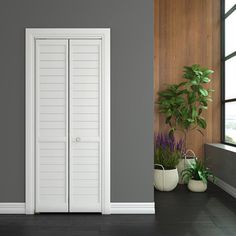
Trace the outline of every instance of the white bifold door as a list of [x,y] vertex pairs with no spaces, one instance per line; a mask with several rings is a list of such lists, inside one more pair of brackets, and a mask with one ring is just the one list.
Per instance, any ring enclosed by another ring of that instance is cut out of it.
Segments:
[[101,212],[101,122],[101,101],[102,97],[101,80],[101,40],[97,39],[47,39],[38,39],[36,42],[36,51],[35,68],[36,84],[35,88],[36,92],[36,161],[35,167],[36,173],[36,212]]

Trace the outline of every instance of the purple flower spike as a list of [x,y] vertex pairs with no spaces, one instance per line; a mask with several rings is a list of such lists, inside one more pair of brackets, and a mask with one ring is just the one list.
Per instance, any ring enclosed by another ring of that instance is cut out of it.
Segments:
[[182,153],[183,154],[185,152],[184,147],[184,141],[185,140],[181,139],[178,141],[176,141],[174,136],[171,136],[168,134],[159,133],[154,135],[154,150],[163,149],[163,150],[168,149],[172,152],[178,151]]

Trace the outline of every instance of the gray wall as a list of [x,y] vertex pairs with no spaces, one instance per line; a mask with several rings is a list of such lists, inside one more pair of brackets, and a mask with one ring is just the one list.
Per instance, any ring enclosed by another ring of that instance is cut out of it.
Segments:
[[219,144],[205,144],[205,153],[206,163],[208,167],[212,170],[215,176],[232,186],[236,188],[236,181],[235,177],[236,169],[236,151],[235,153],[236,148],[234,147],[230,147],[229,145]]
[[43,28],[67,28],[111,27],[111,33],[111,107],[111,139],[111,198],[113,202],[139,202],[153,201],[152,172],[153,149],[152,145],[153,135],[153,105],[152,101],[153,91],[153,0],[19,0],[0,0],[0,7],[0,92],[0,105],[1,109],[0,122],[0,202],[23,202],[25,198],[24,192],[25,160],[24,162],[25,149],[24,114],[25,110],[24,101],[24,75],[24,56],[24,31],[26,27]]

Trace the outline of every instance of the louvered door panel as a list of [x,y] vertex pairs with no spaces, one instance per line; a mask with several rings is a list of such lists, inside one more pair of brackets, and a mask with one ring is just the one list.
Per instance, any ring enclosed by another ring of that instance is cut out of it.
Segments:
[[100,149],[101,128],[100,105],[101,107],[100,82],[101,44],[101,40],[70,40],[70,135],[71,139],[70,146],[70,192],[69,196],[70,200],[70,212],[101,212],[101,160]]
[[68,125],[68,40],[36,40],[36,137],[36,212],[68,212]]

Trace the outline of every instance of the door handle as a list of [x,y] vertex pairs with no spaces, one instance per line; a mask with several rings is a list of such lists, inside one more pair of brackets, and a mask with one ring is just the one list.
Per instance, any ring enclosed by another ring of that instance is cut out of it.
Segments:
[[79,143],[81,140],[81,138],[79,137],[75,137],[77,138],[72,138],[72,142],[75,143]]
[[76,137],[76,140],[75,138],[76,142],[80,142],[81,140],[81,138],[80,137]]

